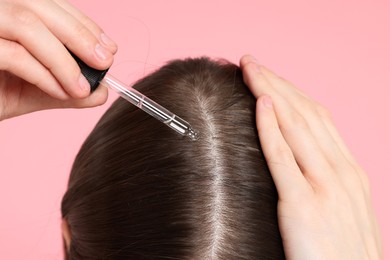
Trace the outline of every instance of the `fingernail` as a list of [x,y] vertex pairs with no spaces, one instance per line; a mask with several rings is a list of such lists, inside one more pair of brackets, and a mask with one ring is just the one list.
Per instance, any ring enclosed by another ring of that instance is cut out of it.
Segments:
[[107,46],[116,46],[116,43],[109,37],[104,33],[103,32],[100,36],[101,40],[101,42]]
[[263,96],[262,99],[262,103],[264,107],[272,109],[273,105],[272,100],[269,96]]
[[248,58],[249,62],[253,62],[254,63],[259,64],[258,60],[254,57],[251,55],[250,54]]
[[91,87],[90,86],[90,85],[86,78],[81,74],[80,75],[79,80],[79,84],[80,88],[83,92],[87,92],[87,91],[89,92]]
[[253,65],[251,66],[256,73],[260,74],[262,73],[261,70],[261,66],[258,61],[254,56],[250,55],[246,56],[248,57],[247,59],[247,63],[252,63],[249,65]]
[[109,57],[110,54],[111,56],[111,52],[110,52],[101,45],[99,44],[97,44],[95,48],[95,51],[97,55],[100,59],[105,60]]

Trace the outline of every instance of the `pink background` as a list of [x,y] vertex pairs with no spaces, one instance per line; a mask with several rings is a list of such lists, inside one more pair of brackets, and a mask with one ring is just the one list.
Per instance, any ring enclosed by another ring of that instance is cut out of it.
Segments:
[[[332,111],[337,125],[351,150],[368,174],[371,181],[374,204],[382,230],[385,253],[390,241],[390,213],[388,209],[390,170],[390,122],[390,82],[389,78],[390,60],[390,1],[385,0],[361,1],[352,0],[314,1],[243,1],[211,0],[118,1],[72,0],[74,4],[95,20],[120,46],[111,73],[129,84],[173,58],[204,55],[226,58],[236,63],[243,54],[252,53],[263,63],[297,85]],[[117,97],[112,92],[109,102],[102,107],[85,110],[56,110],[39,112],[0,122],[0,259],[62,259],[62,244],[60,232],[60,202],[65,189],[71,164],[82,142],[112,101]]]

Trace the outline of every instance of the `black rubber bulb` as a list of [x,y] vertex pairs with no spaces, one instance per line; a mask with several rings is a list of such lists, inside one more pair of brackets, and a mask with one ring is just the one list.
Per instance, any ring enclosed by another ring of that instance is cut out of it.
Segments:
[[81,70],[81,72],[85,77],[89,83],[91,87],[91,92],[93,92],[98,87],[100,82],[105,76],[108,70],[109,69],[103,70],[98,70],[93,68],[89,66],[85,63],[79,58],[71,52],[70,53],[75,60],[78,64]]

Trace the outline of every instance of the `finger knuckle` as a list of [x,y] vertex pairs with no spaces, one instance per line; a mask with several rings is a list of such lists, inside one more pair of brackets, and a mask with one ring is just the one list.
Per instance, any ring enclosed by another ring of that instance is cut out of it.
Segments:
[[325,189],[323,195],[322,199],[324,204],[334,207],[339,207],[346,208],[350,202],[350,198],[348,194],[346,189],[344,187],[340,182],[334,182],[330,189]]
[[21,56],[25,54],[25,49],[19,44],[15,42],[11,41],[7,42],[7,47],[11,57],[13,57],[16,61]]
[[90,33],[88,29],[83,24],[79,24],[74,27],[74,31],[76,35],[78,38],[79,39],[85,39],[88,35],[89,37],[89,33]]
[[303,129],[308,128],[308,125],[305,119],[300,113],[296,112],[290,112],[287,119],[284,124],[281,124],[280,126],[281,132],[285,134],[294,129],[298,129],[299,130]]
[[80,18],[80,22],[87,28],[90,28],[91,30],[96,32],[98,33],[102,33],[103,31],[99,26],[88,17],[87,16],[83,16]]
[[49,71],[48,70],[44,70],[42,73],[42,75],[34,77],[35,78],[30,79],[30,83],[35,86],[39,88],[40,89],[47,89],[48,82],[51,82],[47,79],[51,76]]
[[[81,24],[77,25],[76,24],[74,28],[73,29],[73,37],[69,38],[65,45],[70,45],[74,46],[77,45],[79,49],[80,48],[86,50],[93,50],[97,44],[97,40],[89,30],[88,28]],[[75,42],[75,39],[77,39],[77,42]]]
[[344,171],[346,172],[343,172],[342,182],[344,183],[345,187],[349,189],[349,190],[356,191],[362,190],[363,186],[363,184],[361,179],[357,174],[356,176],[356,172],[350,172]]
[[316,111],[320,117],[320,118],[327,119],[332,119],[332,113],[328,109],[323,106],[319,104],[315,104],[317,105],[315,107]]
[[268,162],[272,162],[274,164],[282,164],[291,163],[295,161],[294,157],[290,149],[281,145],[278,146],[273,148],[269,154],[267,155],[265,155],[265,157]]
[[12,7],[10,11],[12,16],[16,21],[18,23],[22,25],[29,26],[31,26],[39,22],[40,20],[40,18],[33,12],[28,9],[18,5],[16,5]]
[[312,100],[306,99],[308,98],[303,97],[301,100],[299,105],[306,111],[310,112],[312,111],[316,111],[315,106],[315,105]]
[[13,41],[1,41],[0,43],[0,47],[2,50],[2,55],[1,60],[6,62],[2,62],[1,67],[2,69],[7,71],[11,69],[15,61],[19,61],[23,59],[25,55],[26,51],[21,45]]

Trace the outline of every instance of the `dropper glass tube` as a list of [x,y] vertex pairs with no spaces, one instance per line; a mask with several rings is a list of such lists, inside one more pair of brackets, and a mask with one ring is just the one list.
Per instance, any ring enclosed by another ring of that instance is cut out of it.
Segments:
[[198,140],[198,133],[193,129],[189,123],[163,107],[147,97],[133,88],[127,86],[108,73],[108,69],[104,70],[98,70],[89,66],[74,54],[69,52],[80,67],[82,73],[88,81],[91,86],[91,91],[94,91],[100,84],[117,92],[120,96],[139,108],[165,124],[178,133],[184,136],[188,136],[192,140]]
[[155,118],[162,122],[178,133],[184,136],[188,136],[192,140],[198,140],[198,134],[191,126],[188,122],[177,116],[157,103],[147,97],[133,88],[132,87],[128,87],[117,79],[108,73],[104,77],[100,82],[100,84],[113,90],[119,94],[123,98]]

